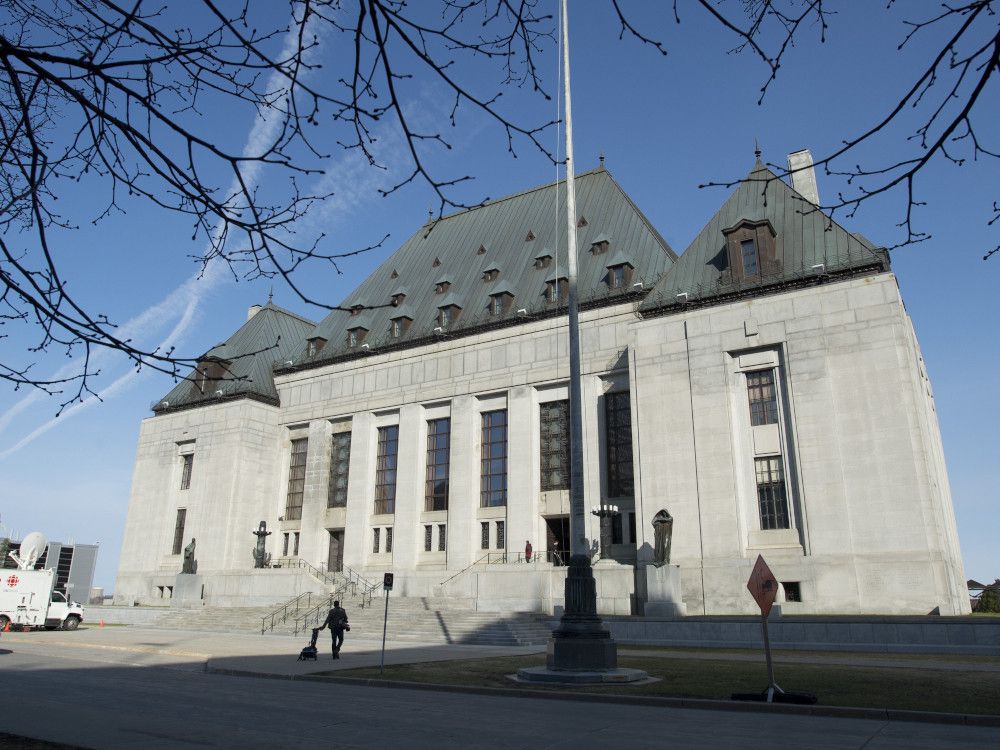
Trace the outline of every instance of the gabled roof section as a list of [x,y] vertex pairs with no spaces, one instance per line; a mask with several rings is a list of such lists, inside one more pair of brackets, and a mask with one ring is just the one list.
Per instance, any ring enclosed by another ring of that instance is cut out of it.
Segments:
[[[759,161],[675,263],[661,278],[639,307],[641,313],[674,312],[696,302],[702,304],[720,304],[737,297],[756,296],[775,292],[792,285],[821,283],[840,276],[884,271],[889,269],[888,253],[842,228],[779,178]],[[760,278],[732,281],[724,233],[745,222],[760,224],[767,221],[775,234],[774,245],[775,263]]]
[[[372,353],[383,347],[411,346],[436,341],[438,308],[456,298],[465,309],[459,319],[449,326],[448,336],[455,336],[498,325],[520,325],[542,315],[565,314],[565,306],[554,306],[545,299],[545,282],[534,261],[540,253],[554,256],[549,270],[566,277],[566,183],[559,181],[517,194],[425,224],[347,298],[343,306],[361,298],[371,305],[372,324],[366,340]],[[674,252],[632,202],[606,169],[601,168],[578,175],[576,182],[577,212],[586,216],[589,224],[578,229],[580,302],[587,307],[622,303],[622,294],[611,292],[605,283],[607,256],[585,252],[599,235],[614,237],[613,247],[622,249],[634,261],[636,281],[643,280],[647,290],[677,260]],[[303,368],[358,354],[346,346],[346,328],[351,317],[347,311],[334,310],[318,326],[315,334],[328,340],[328,344]],[[482,268],[501,268],[508,292],[514,295],[526,313],[501,319],[489,314],[486,303],[492,288],[483,284]],[[389,305],[392,292],[403,284],[412,291],[405,300],[414,312],[413,322],[403,337],[391,338],[389,322],[396,310]],[[470,248],[488,247],[489,259],[479,263],[470,262]],[[435,293],[435,283],[440,280],[451,281],[447,298]],[[390,278],[392,268],[399,272],[398,281]],[[524,241],[529,231],[536,237],[534,242]],[[431,263],[439,258],[440,267]]]
[[274,365],[291,361],[303,351],[307,336],[313,332],[316,324],[269,302],[242,325],[227,341],[214,347],[201,357],[201,361],[211,360],[228,362],[227,373],[220,381],[211,381],[204,394],[195,381],[195,370],[151,408],[158,414],[176,410],[208,405],[224,400],[247,398],[277,404],[278,398],[272,375]]

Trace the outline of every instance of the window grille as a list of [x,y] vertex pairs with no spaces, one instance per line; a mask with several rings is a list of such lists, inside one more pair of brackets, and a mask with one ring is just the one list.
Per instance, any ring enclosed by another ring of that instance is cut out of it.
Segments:
[[503,295],[497,294],[490,297],[489,313],[493,316],[500,316],[503,312]]
[[481,507],[494,507],[505,506],[507,502],[507,409],[482,412],[481,485]]
[[505,548],[505,521],[496,521],[496,548],[501,550]]
[[327,507],[346,507],[349,476],[349,467],[351,447],[351,432],[343,432],[334,434],[332,439],[330,476]]
[[394,514],[396,487],[397,460],[398,446],[398,425],[379,427],[378,432],[378,445],[376,469],[375,496],[375,514]]
[[446,524],[438,524],[438,551],[446,551]]
[[425,551],[430,552],[432,549],[432,537],[433,529],[432,525],[424,525],[424,547]]
[[381,529],[376,526],[373,530],[373,553],[380,553],[380,535]]
[[757,276],[759,273],[759,269],[757,249],[754,240],[745,240],[741,242],[741,248],[744,272],[744,276]]
[[182,474],[180,488],[182,490],[186,490],[190,488],[191,477],[193,468],[194,453],[182,455]]
[[450,418],[442,418],[427,421],[427,443],[425,493],[425,511],[448,510],[450,462]]
[[489,522],[481,522],[481,549],[485,550],[489,549],[489,541],[490,537],[489,528]]
[[288,556],[290,540],[290,533],[283,533],[283,541],[282,556]]
[[177,511],[172,549],[172,554],[177,555],[181,554],[183,546],[183,541],[186,518],[186,509],[180,507]]
[[569,432],[569,400],[563,400],[540,404],[540,471],[542,491],[569,489],[570,459]]
[[780,456],[755,459],[756,482],[761,522],[761,528],[765,530],[790,528],[789,516],[782,460]]
[[746,374],[750,410],[751,426],[757,426],[778,423],[778,413],[774,370],[751,371]]
[[393,527],[386,527],[385,552],[391,554],[393,545]]
[[306,438],[291,440],[291,457],[289,469],[288,486],[285,514],[285,520],[301,520],[304,490],[308,441]]
[[630,401],[628,390],[606,394],[604,398],[605,403],[606,455],[609,497],[624,497],[633,495],[633,464]]

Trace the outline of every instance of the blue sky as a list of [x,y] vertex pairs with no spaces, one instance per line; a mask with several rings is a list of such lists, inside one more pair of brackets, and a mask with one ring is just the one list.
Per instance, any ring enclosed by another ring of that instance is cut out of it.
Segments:
[[[748,54],[730,54],[734,41],[699,9],[682,5],[682,25],[674,25],[667,3],[630,3],[645,31],[664,40],[670,52],[666,59],[632,40],[619,41],[617,23],[603,2],[571,3],[574,122],[578,171],[591,168],[604,152],[610,171],[677,252],[682,251],[725,199],[727,190],[697,187],[704,182],[737,179],[752,167],[755,138],[768,162],[783,164],[785,154],[808,146],[817,157],[871,124],[909,84],[932,39],[918,38],[912,50],[895,51],[905,32],[900,21],[933,14],[938,3],[914,2],[885,11],[881,3],[851,3],[832,20],[827,42],[820,46],[814,29],[792,50],[763,106],[755,104],[768,71]],[[993,551],[1000,522],[994,440],[999,420],[996,333],[1000,326],[996,289],[1000,257],[984,263],[982,253],[997,244],[997,232],[986,227],[998,182],[996,161],[962,166],[933,162],[920,178],[918,227],[934,236],[924,243],[894,251],[892,260],[932,378],[968,578],[991,580],[1000,574]],[[55,540],[101,543],[96,584],[113,588],[140,420],[149,415],[149,405],[172,388],[170,377],[146,371],[136,374],[122,361],[110,356],[102,363],[101,402],[89,402],[53,419],[58,401],[25,391],[0,390],[0,525],[21,535],[37,528]],[[186,222],[133,202],[125,215],[60,236],[59,252],[77,294],[120,323],[135,321],[136,335],[149,342],[173,341],[188,354],[197,354],[226,338],[245,320],[247,307],[266,301],[272,282],[247,282],[213,269],[201,280],[190,257],[202,249]],[[436,199],[417,183],[386,199],[376,192],[400,179],[401,142],[386,125],[378,145],[390,171],[371,170],[357,154],[333,151],[321,181],[335,196],[303,221],[302,235],[322,230],[333,245],[350,250],[391,234],[384,248],[343,264],[343,273],[310,273],[304,284],[310,293],[335,304],[424,221]],[[446,125],[449,103],[435,84],[419,79],[411,83],[410,112],[427,124],[441,123],[455,148],[430,155],[443,174],[476,176],[458,195],[470,201],[506,195],[554,179],[557,169],[525,143],[512,160],[501,132],[477,115],[460,112],[456,131]],[[841,223],[883,245],[896,243],[906,201],[896,193],[874,202]],[[556,118],[556,103],[515,94],[511,97],[521,117],[535,123]],[[252,117],[223,110],[206,114],[221,119],[227,138],[249,140],[256,125]],[[324,311],[299,303],[288,289],[274,282],[274,302],[317,321]],[[1000,86],[994,79],[981,106],[980,121],[1000,121]],[[66,193],[63,204],[84,214],[100,201],[82,187]],[[557,51],[550,45],[538,58],[553,93],[556,87]],[[846,188],[841,180],[818,174],[821,199]],[[66,362],[57,358],[40,361],[42,371],[51,372]],[[871,153],[892,155],[900,141],[883,143]],[[499,76],[479,68],[468,73],[476,81]],[[547,138],[556,147],[555,129]]]

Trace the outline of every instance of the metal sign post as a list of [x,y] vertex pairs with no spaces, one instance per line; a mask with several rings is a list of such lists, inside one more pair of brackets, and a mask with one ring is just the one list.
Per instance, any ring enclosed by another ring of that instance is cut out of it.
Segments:
[[760,608],[762,620],[763,637],[767,667],[769,684],[766,693],[766,702],[773,702],[775,695],[784,695],[784,691],[777,684],[774,677],[773,664],[769,640],[767,619],[770,612],[777,593],[778,582],[761,555],[759,555],[747,584],[748,589]]
[[389,594],[393,587],[393,573],[385,573],[383,583],[385,594],[385,610],[384,617],[382,645],[380,663],[380,677],[384,672],[384,664],[385,646],[387,627],[387,621]]

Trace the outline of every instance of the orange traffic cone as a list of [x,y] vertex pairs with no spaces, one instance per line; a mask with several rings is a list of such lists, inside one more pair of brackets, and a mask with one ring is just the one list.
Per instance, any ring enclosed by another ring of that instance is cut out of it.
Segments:
[[9,621],[5,622],[4,628],[4,632],[10,632],[10,621],[8,620]]
[[105,626],[103,619],[101,619],[99,625],[100,628],[104,628]]

